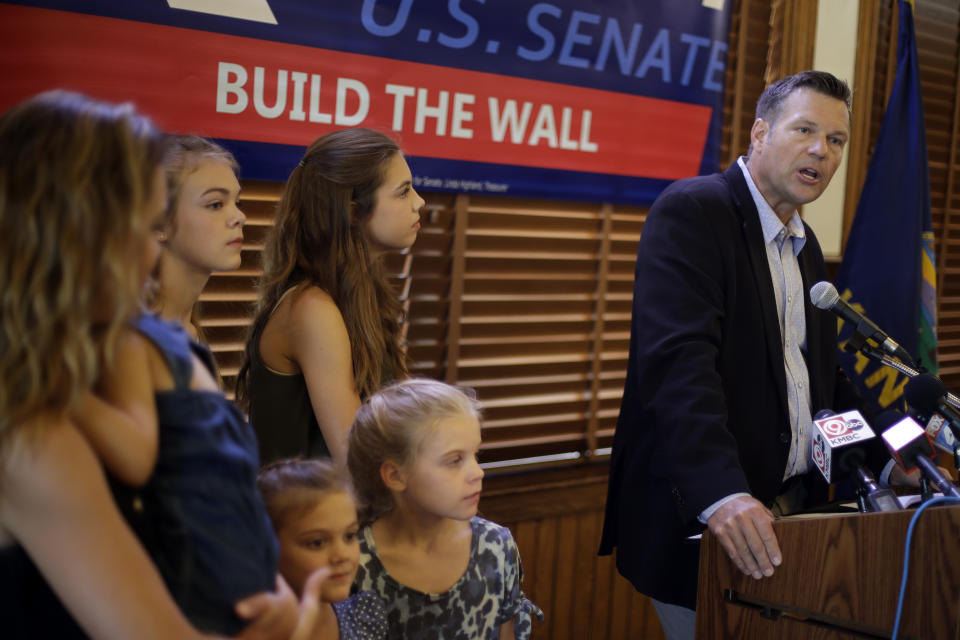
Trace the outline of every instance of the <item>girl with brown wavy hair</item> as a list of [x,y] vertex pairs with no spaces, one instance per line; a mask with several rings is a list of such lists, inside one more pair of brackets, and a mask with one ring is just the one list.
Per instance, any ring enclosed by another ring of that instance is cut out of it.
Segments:
[[309,148],[289,178],[264,249],[264,272],[255,316],[237,383],[237,399],[248,406],[251,420],[258,437],[262,462],[299,455],[330,456],[340,465],[346,462],[346,435],[361,400],[388,382],[407,376],[404,351],[400,343],[401,305],[384,272],[381,257],[387,252],[408,248],[415,241],[420,225],[420,210],[424,202],[413,188],[410,170],[395,141],[378,132],[362,128],[337,131],[320,137]]
[[[131,106],[102,103],[75,93],[51,92],[23,102],[0,117],[0,477],[0,618],[5,638],[189,638],[200,637],[175,604],[160,575],[117,511],[95,444],[77,417],[84,409],[105,410],[91,396],[96,381],[111,373],[127,345],[128,323],[137,310],[142,286],[160,251],[152,232],[162,227],[165,198],[161,136]],[[263,592],[238,605],[247,618],[255,618],[244,637],[285,637],[297,616],[289,590],[284,597]]]

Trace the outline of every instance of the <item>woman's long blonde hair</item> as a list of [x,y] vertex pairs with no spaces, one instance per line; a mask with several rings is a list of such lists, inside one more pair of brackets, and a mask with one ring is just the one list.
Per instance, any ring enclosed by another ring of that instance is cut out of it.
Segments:
[[131,105],[108,104],[75,93],[56,90],[31,98],[0,116],[0,373],[0,448],[19,424],[43,411],[64,412],[96,381],[101,362],[112,359],[113,346],[122,327],[134,312],[142,285],[138,260],[148,228],[144,213],[162,153],[162,139],[148,119],[136,113]]
[[371,254],[364,227],[376,204],[375,193],[384,181],[386,165],[400,150],[396,142],[384,134],[368,129],[356,128],[336,131],[322,136],[311,145],[288,179],[272,227],[265,241],[264,268],[254,320],[247,342],[245,358],[237,379],[236,391],[238,402],[249,403],[248,380],[252,349],[282,295],[291,287],[307,284],[317,286],[330,295],[343,317],[349,335],[356,391],[362,399],[380,387],[385,363],[397,379],[407,375],[404,351],[400,344],[401,303],[388,281],[381,261]]

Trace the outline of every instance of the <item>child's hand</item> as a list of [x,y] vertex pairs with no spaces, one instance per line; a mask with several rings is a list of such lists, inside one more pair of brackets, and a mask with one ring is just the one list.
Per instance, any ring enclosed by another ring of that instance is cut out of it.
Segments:
[[[317,636],[315,630],[321,617],[320,592],[323,584],[331,572],[330,567],[322,567],[311,574],[305,583],[298,610],[295,595],[282,577],[278,575],[276,593],[267,592],[254,595],[237,603],[237,615],[251,622],[238,638],[244,640],[325,640],[324,636]],[[330,638],[336,640],[339,636],[338,632]]]
[[[300,604],[299,617],[296,628],[289,640],[324,640],[324,636],[315,636],[314,630],[320,619],[321,612],[320,603],[320,594],[323,583],[329,576],[332,570],[328,567],[321,567],[310,575],[304,585]],[[337,640],[339,632],[330,639]]]
[[236,615],[251,622],[237,638],[244,640],[287,640],[299,628],[296,595],[278,573],[275,592],[263,592],[244,599],[236,604]]

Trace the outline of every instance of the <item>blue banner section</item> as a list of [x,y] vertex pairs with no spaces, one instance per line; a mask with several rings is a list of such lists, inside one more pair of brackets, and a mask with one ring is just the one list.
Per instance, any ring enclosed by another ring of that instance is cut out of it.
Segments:
[[[594,90],[591,94],[576,94],[580,111],[601,118],[603,103],[617,104],[617,95],[643,97],[709,108],[703,135],[679,136],[672,148],[663,149],[663,142],[653,142],[654,156],[693,156],[688,174],[713,172],[718,168],[725,71],[732,0],[591,1],[587,0],[556,0],[552,2],[476,0],[256,0],[242,3],[221,2],[220,15],[209,13],[212,3],[193,0],[87,0],[51,0],[7,3],[166,26],[380,58]],[[503,148],[503,166],[489,161],[489,155],[438,158],[417,148],[427,177],[441,178],[444,184],[509,183],[509,194],[650,203],[670,179],[647,173],[645,168],[612,176],[611,164],[631,164],[631,156],[607,140],[613,140],[592,121],[581,118],[578,126],[589,127],[581,138],[598,145],[596,167],[586,162],[568,172],[576,163],[537,166],[539,158],[511,164],[512,149]],[[286,161],[257,155],[247,156],[244,171],[249,177],[283,179],[275,169]],[[678,128],[663,115],[670,111],[644,106],[637,114],[647,127]],[[642,148],[647,134],[629,141],[631,124],[619,114],[636,106],[624,99],[617,114],[617,126],[632,148]],[[240,149],[266,150],[262,137],[230,143]],[[430,72],[424,69],[423,85],[438,93],[445,84],[431,84]],[[288,68],[301,74],[314,72],[290,58]],[[264,64],[267,91],[278,71]],[[179,42],[156,47],[158,60]],[[485,106],[486,94],[463,104]],[[279,146],[269,151],[284,157],[289,153]],[[560,119],[561,104],[548,117]],[[224,52],[229,69],[239,68]],[[431,108],[442,98],[427,96]],[[560,127],[537,120],[541,128]],[[682,116],[697,124],[699,115]],[[550,100],[562,90],[547,91]],[[494,96],[503,102],[512,96]],[[607,100],[600,92],[611,92]]]
[[[836,281],[837,288],[843,298],[874,321],[930,372],[936,371],[935,287],[928,163],[924,116],[911,6],[901,0],[897,74]],[[885,408],[900,401],[906,377],[859,354],[845,353],[842,359],[843,368],[860,386],[863,393]],[[851,337],[854,327],[842,326],[840,339],[843,344]]]
[[[407,156],[414,178],[415,188],[419,190],[456,193],[477,193],[523,197],[544,197],[544,185],[550,185],[550,198],[593,202],[606,201],[621,203],[652,202],[671,181],[665,180],[628,178],[617,176],[504,165]],[[285,181],[303,155],[304,148],[300,146],[218,139],[217,141],[233,153],[241,167],[241,177]],[[449,175],[474,176],[465,178],[450,178]]]

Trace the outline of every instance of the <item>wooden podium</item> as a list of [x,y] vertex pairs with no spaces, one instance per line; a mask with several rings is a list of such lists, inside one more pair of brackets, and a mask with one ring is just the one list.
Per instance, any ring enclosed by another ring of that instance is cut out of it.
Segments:
[[[907,529],[914,510],[889,513],[849,514],[782,519],[774,525],[784,560],[772,577],[756,580],[741,573],[731,561],[715,537],[708,530],[702,537],[696,623],[696,640],[721,639],[763,639],[844,640],[852,638],[890,638],[895,619]],[[933,507],[923,512],[913,534],[907,587],[898,638],[905,639],[944,640],[960,638],[960,506]]]

